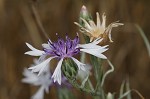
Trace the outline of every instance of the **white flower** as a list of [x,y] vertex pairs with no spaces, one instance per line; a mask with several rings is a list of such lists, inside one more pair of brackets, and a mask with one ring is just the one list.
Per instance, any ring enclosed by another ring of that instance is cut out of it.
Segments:
[[71,40],[67,35],[66,37],[66,41],[62,40],[64,39],[59,38],[57,42],[54,42],[54,43],[49,40],[48,44],[43,44],[44,51],[35,49],[35,48],[30,45],[31,44],[26,43],[27,45],[27,46],[32,50],[25,53],[26,54],[33,56],[44,56],[42,55],[51,56],[39,64],[36,65],[29,68],[30,70],[31,68],[32,72],[38,72],[38,75],[42,75],[41,74],[45,69],[48,65],[51,60],[55,58],[60,59],[55,69],[53,74],[52,75],[53,80],[54,78],[54,82],[58,82],[61,86],[61,77],[62,77],[61,73],[61,69],[62,63],[65,58],[71,58],[77,65],[79,70],[83,70],[84,71],[86,70],[85,67],[86,64],[82,63],[73,57],[73,56],[77,54],[81,51],[82,52],[88,53],[95,56],[99,58],[106,59],[107,57],[105,55],[101,54],[107,50],[108,50],[107,46],[101,46],[97,45],[98,43],[102,41],[102,39],[97,39],[92,42],[88,44],[77,44],[79,43],[79,39],[78,36],[73,40]]
[[111,42],[113,42],[111,38],[111,31],[113,27],[118,27],[119,25],[123,25],[122,23],[118,23],[118,21],[112,23],[106,27],[106,16],[104,13],[102,16],[102,23],[100,20],[99,14],[98,12],[96,13],[97,17],[97,24],[95,24],[93,20],[86,21],[86,20],[82,18],[80,19],[84,22],[84,26],[81,26],[79,23],[75,22],[73,22],[81,28],[81,32],[82,32],[86,35],[90,37],[90,41],[92,41],[97,38],[101,38],[99,37],[103,38],[106,38],[108,35],[108,37]]
[[[24,69],[23,74],[23,75],[26,77],[22,79],[22,82],[30,84],[36,86],[40,86],[39,90],[32,96],[32,99],[43,99],[44,97],[44,90],[47,94],[49,92],[49,88],[52,83],[52,80],[50,79],[51,75],[49,69],[49,67],[46,67],[45,71],[40,74],[42,75],[39,76],[35,73],[34,73],[31,71],[27,69]],[[36,61],[37,63],[37,60]]]

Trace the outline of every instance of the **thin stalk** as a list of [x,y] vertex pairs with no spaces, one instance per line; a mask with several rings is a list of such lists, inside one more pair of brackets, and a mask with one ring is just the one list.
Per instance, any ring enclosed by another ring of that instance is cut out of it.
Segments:
[[111,68],[111,69],[107,71],[104,75],[102,79],[101,86],[101,88],[104,84],[105,79],[107,75],[114,71],[114,67],[112,63],[108,60],[107,61],[108,63]]
[[[83,53],[81,53],[81,57],[80,61],[83,63],[85,63],[85,59],[86,55],[83,51]],[[90,79],[86,80],[88,81],[88,84],[91,90],[94,91],[94,88],[92,84]]]
[[94,88],[90,80],[91,79],[88,79],[88,83],[91,90],[94,91]]
[[101,96],[101,93],[93,91],[90,89],[84,88],[86,87],[82,87],[75,81],[77,80],[72,80],[68,79],[69,81],[75,88],[80,89],[80,90],[90,94],[94,96]]
[[49,39],[49,38],[44,28],[43,27],[42,22],[41,24],[40,18],[38,12],[36,8],[36,2],[38,1],[34,0],[33,1],[31,4],[32,12],[35,19],[37,25],[42,34],[46,37],[45,38]]
[[145,43],[145,45],[146,45],[149,56],[150,56],[150,43],[147,38],[144,32],[139,25],[135,24],[135,26],[138,30]]

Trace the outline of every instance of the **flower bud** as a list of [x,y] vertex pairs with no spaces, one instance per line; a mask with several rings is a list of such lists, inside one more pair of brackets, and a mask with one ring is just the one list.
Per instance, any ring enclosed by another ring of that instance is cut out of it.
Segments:
[[86,6],[83,5],[80,11],[79,24],[83,26],[84,26],[83,20],[81,19],[87,20],[87,21],[92,19],[86,7]]
[[73,59],[68,59],[70,58],[66,59],[63,61],[62,69],[63,75],[64,73],[65,77],[71,80],[77,79],[76,78],[76,76],[78,72],[78,69],[75,63],[73,63],[75,62],[71,60]]
[[107,98],[105,99],[114,99],[114,97],[110,92],[107,94]]
[[84,20],[85,19],[89,16],[86,6],[83,5],[80,11],[80,18],[81,16]]

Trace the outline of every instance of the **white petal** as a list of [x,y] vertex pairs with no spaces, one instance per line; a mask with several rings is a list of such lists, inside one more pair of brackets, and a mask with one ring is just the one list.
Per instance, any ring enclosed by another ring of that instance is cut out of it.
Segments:
[[48,93],[49,93],[49,87],[51,84],[50,85],[45,87],[45,92]]
[[49,41],[48,44],[44,44],[46,43],[42,44],[43,48],[45,48],[51,50],[52,49],[50,43],[49,45]]
[[108,33],[108,35],[110,42],[113,42],[111,35],[111,32],[112,28],[111,28]]
[[116,23],[119,21],[115,22],[114,22],[109,25],[106,29],[106,33],[108,33],[109,40],[112,42],[113,42],[111,38],[111,31],[113,27],[118,27],[120,25],[124,25],[121,23]]
[[44,43],[43,45],[42,43],[43,48],[50,48],[49,44]]
[[37,50],[37,49],[33,47],[33,46],[28,43],[25,44],[32,50]]
[[51,60],[52,59],[57,57],[51,57],[41,63],[35,66],[28,68],[29,69],[33,70],[31,71],[34,72],[39,72],[38,75],[39,76],[45,69],[48,64]]
[[51,78],[51,74],[49,72],[45,72],[45,74],[38,76],[40,77],[39,82],[40,80],[41,84],[44,88],[44,89],[46,92],[47,94],[49,91],[49,85],[50,87],[53,83],[52,84],[52,79],[49,78]]
[[36,76],[36,75],[29,70],[25,68],[23,72],[23,74],[25,77]]
[[109,49],[105,48],[101,48],[103,49],[80,49],[80,51],[85,52],[87,53],[95,56],[103,59],[107,59],[107,57],[101,53],[104,52]]
[[117,21],[112,23],[106,28],[106,32],[110,32],[109,31],[111,32],[111,30],[113,27],[117,27],[121,25],[125,25],[121,23],[117,23],[119,22]]
[[44,51],[27,51],[29,52],[25,52],[25,54],[33,56],[40,56],[44,54]]
[[44,99],[44,89],[42,85],[39,90],[32,96],[32,99]]
[[98,38],[96,39],[92,42],[90,43],[95,44],[99,44],[103,39],[104,38],[100,39],[102,38]]
[[104,39],[97,38],[97,39],[90,43],[84,44],[78,44],[78,47],[83,48],[97,48],[102,47],[97,45],[98,44]]
[[[103,46],[95,45],[98,43],[102,41],[102,39],[99,39],[101,40],[90,42],[92,43],[84,44],[79,44],[78,47],[86,49],[102,49],[104,46],[102,47]],[[106,48],[108,45],[105,46]]]
[[53,74],[52,77],[54,80],[55,83],[57,81],[60,86],[61,84],[61,66],[63,61],[63,57],[58,63],[56,69],[55,69]]
[[37,82],[38,80],[38,79],[37,75],[33,73],[27,69],[24,69],[23,74],[23,75],[26,77],[22,79],[22,82],[25,83],[33,84]]
[[41,55],[38,60],[38,62],[43,62],[45,59],[47,55],[45,54],[46,55]]
[[81,18],[81,19],[84,23],[85,24],[85,28],[89,30],[90,32],[92,30],[91,26],[89,24],[85,19]]
[[95,21],[90,20],[89,23],[91,27],[92,28],[96,28],[96,26],[94,22]]
[[73,23],[75,24],[81,28],[83,27],[83,26],[76,22]]
[[86,71],[80,70],[78,72],[78,77],[82,80],[83,80],[89,75],[90,75],[91,72],[89,71],[93,68],[89,65],[86,65],[85,67]]
[[80,44],[78,45],[80,48],[87,49],[97,49],[102,47],[94,44]]
[[25,83],[31,84],[36,86],[41,84],[38,83],[38,78],[30,77],[28,78],[24,78],[21,80],[24,84]]
[[28,51],[24,53],[32,56],[40,56],[44,54],[45,54],[45,52],[37,49],[33,47],[33,46],[28,43],[25,44],[32,50],[30,51]]
[[105,13],[103,13],[102,18],[102,26],[105,30],[106,26],[106,17]]
[[87,64],[82,63],[73,57],[71,57],[73,60],[77,65],[79,69],[80,71],[80,69],[84,71],[86,71],[85,66]]
[[33,60],[34,64],[32,64],[32,66],[36,65],[40,63],[37,58],[34,58]]
[[101,25],[99,14],[98,12],[96,13],[97,19],[97,27],[100,27]]

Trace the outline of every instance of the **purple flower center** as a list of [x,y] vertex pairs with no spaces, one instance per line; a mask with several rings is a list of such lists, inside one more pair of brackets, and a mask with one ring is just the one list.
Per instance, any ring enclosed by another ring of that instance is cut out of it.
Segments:
[[66,40],[64,40],[60,38],[58,38],[58,41],[54,42],[48,41],[48,45],[50,45],[48,47],[44,48],[45,53],[52,56],[56,56],[60,58],[71,57],[74,55],[78,54],[80,50],[81,49],[77,48],[77,46],[79,42],[79,38],[77,35],[76,38],[72,40],[67,36],[66,35]]

